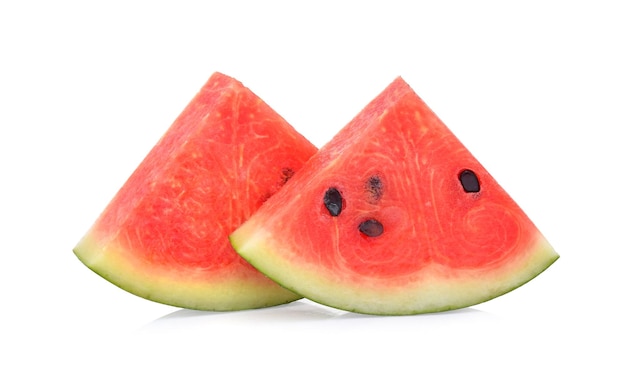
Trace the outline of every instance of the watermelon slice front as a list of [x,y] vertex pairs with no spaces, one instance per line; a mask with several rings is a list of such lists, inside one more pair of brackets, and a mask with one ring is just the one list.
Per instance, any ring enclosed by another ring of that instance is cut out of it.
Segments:
[[532,279],[552,264],[559,256],[523,211],[466,148],[400,77],[370,103],[296,174],[293,179],[229,237],[236,251],[262,272],[287,288],[310,299],[336,308],[370,314],[413,314],[457,309],[483,302],[508,292]]
[[317,149],[265,103],[241,83],[223,74],[215,73],[193,99],[118,192],[89,231],[73,250],[84,264],[119,287],[144,298],[163,303],[186,308],[208,310],[233,310],[269,306],[292,301],[300,297],[281,287],[256,270],[235,252],[228,241],[228,234],[246,220],[302,166]]

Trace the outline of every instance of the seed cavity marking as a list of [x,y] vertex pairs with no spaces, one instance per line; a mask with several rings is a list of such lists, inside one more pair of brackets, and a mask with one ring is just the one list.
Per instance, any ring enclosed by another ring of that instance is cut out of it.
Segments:
[[336,217],[342,212],[343,208],[343,198],[340,192],[336,188],[332,187],[325,192],[323,200],[325,207],[329,211],[330,215]]
[[374,175],[369,178],[366,183],[366,189],[370,196],[369,200],[373,203],[377,202],[382,197],[383,191],[383,183],[379,175]]
[[282,184],[280,185],[284,185],[292,176],[293,178],[294,172],[295,174],[294,170],[288,167],[284,167],[283,169],[282,167],[281,173],[282,181],[281,179]]
[[459,179],[463,188],[465,192],[470,193],[476,193],[480,191],[480,184],[478,179],[475,173],[472,170],[466,169],[459,174]]
[[374,219],[368,219],[359,224],[359,231],[365,235],[369,237],[377,237],[381,235],[384,231],[383,225],[378,220]]

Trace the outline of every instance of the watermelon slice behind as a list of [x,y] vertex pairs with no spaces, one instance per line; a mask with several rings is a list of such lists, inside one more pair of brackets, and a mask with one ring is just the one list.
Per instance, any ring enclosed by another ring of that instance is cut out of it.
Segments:
[[88,267],[117,286],[146,299],[183,308],[222,311],[264,307],[290,302],[301,297],[278,285],[256,270],[235,252],[229,242],[228,235],[254,212],[292,176],[318,150],[265,103],[241,83],[226,75],[214,73],[121,188],[74,250],[79,259]]
[[532,279],[552,264],[559,256],[528,217],[469,151],[401,78],[397,78],[311,159],[306,164],[291,181],[229,237],[236,251],[262,272],[287,288],[317,302],[340,309],[369,314],[418,314],[456,309],[474,305],[509,292]]

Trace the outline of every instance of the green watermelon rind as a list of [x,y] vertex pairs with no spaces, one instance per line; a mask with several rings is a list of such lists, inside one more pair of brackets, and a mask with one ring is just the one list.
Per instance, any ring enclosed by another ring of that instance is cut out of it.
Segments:
[[[417,282],[415,286],[407,285],[394,288],[385,286],[383,281],[372,277],[370,287],[362,281],[352,284],[324,281],[325,276],[307,268],[303,265],[294,266],[294,260],[273,256],[278,245],[263,228],[252,222],[246,222],[230,236],[231,243],[237,252],[256,268],[278,284],[312,301],[334,308],[356,313],[376,315],[409,315],[442,312],[474,306],[488,301],[515,290],[539,275],[554,263],[560,257],[542,236],[537,238],[537,243],[527,253],[527,257],[497,271],[497,276],[492,273],[468,270],[465,274],[471,274],[457,281],[439,282],[436,277],[426,290]],[[357,298],[359,305],[346,304],[345,299]],[[424,302],[424,297],[431,293],[432,302]],[[453,300],[444,301],[441,294],[445,294]],[[489,286],[498,286],[487,291]],[[441,273],[449,273],[445,268]]]
[[[100,245],[95,244],[90,231],[73,250],[80,261],[93,272],[120,288],[139,297],[162,304],[196,310],[227,311],[261,308],[290,303],[302,297],[281,287],[269,280],[250,279],[246,280],[230,275],[226,269],[222,274],[223,280],[211,282],[201,281],[193,281],[194,275],[193,270],[187,271],[181,268],[176,272],[165,269],[158,269],[154,265],[137,263],[133,259],[121,255],[123,251],[111,244],[107,245],[104,250]],[[213,278],[221,278],[218,274]]]

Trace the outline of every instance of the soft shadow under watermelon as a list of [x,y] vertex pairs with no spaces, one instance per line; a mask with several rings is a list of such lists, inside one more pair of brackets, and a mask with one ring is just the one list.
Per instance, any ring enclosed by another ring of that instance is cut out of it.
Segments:
[[323,320],[339,317],[347,313],[346,311],[335,310],[331,308],[308,303],[300,301],[297,301],[287,304],[264,308],[237,311],[219,312],[190,310],[188,309],[181,309],[163,316],[146,325],[141,329],[147,329],[199,323],[210,323],[217,319],[221,321],[250,322],[301,322]]
[[443,312],[401,316],[383,316],[354,313],[335,309],[304,300],[300,300],[288,304],[258,309],[224,312],[201,311],[185,309],[181,309],[165,315],[143,326],[140,330],[145,331],[156,331],[166,329],[182,329],[202,327],[207,327],[213,324],[251,324],[290,323],[294,322],[303,323],[333,320],[337,321],[342,320],[348,321],[353,320],[380,319],[399,319],[414,318],[436,320],[442,321],[449,318],[490,317],[490,313],[472,308],[465,308]]

